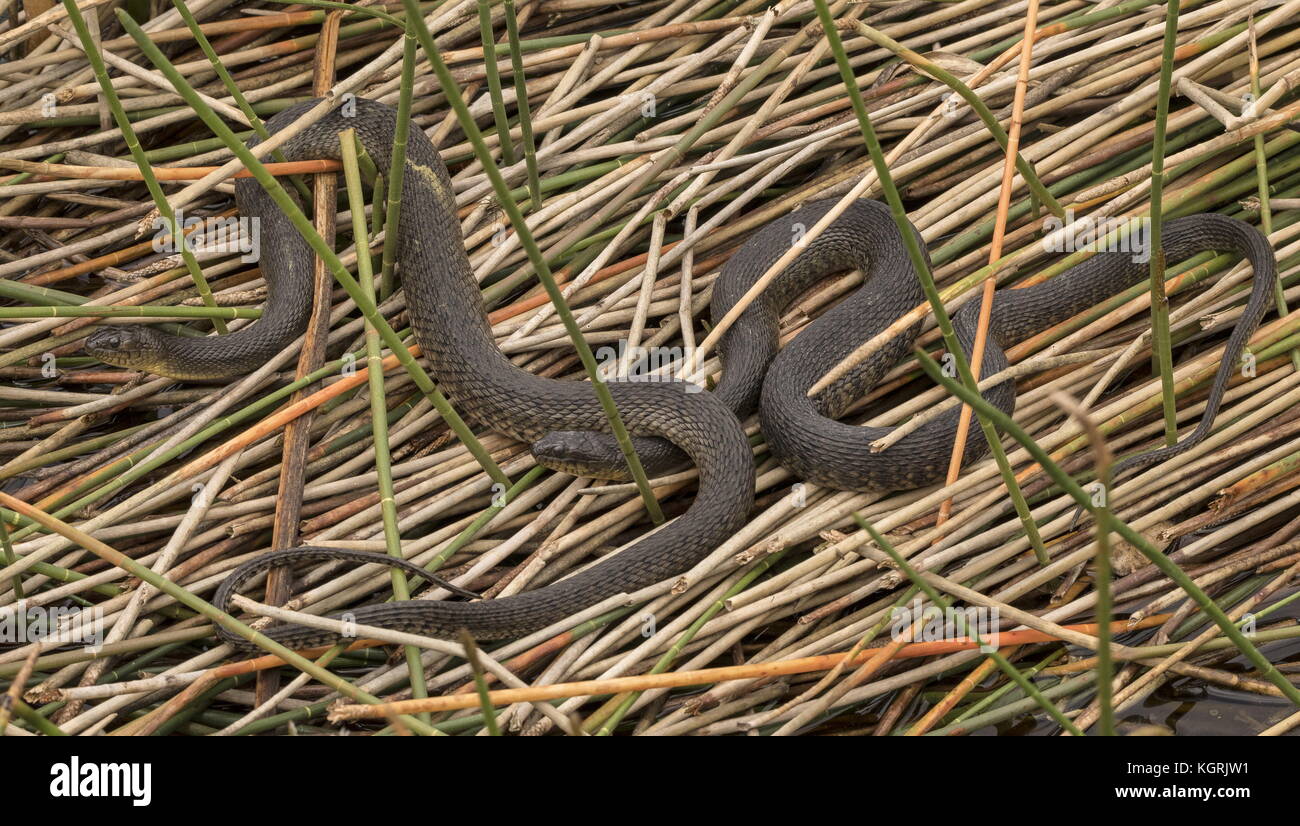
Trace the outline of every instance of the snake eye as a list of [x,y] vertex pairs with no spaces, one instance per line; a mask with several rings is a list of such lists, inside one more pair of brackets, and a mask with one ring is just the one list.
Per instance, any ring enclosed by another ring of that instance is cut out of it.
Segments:
[[110,350],[116,349],[121,346],[121,339],[117,331],[105,330],[103,331],[98,331],[90,336],[87,341],[87,346],[97,349]]
[[117,330],[100,330],[91,334],[86,341],[86,348],[90,351],[113,351],[118,349],[123,345],[122,337]]
[[590,458],[585,438],[586,434],[578,432],[551,432],[532,444],[532,451],[535,457],[560,462],[585,461]]
[[123,358],[132,358],[141,356],[151,351],[152,332],[146,328],[142,329],[123,328],[119,329],[108,328],[96,331],[87,338],[84,349],[92,355],[103,360],[109,357],[119,361]]

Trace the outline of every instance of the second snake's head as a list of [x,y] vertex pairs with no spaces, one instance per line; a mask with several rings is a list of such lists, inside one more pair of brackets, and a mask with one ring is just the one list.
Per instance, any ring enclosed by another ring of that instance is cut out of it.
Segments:
[[106,364],[149,372],[157,372],[165,354],[164,335],[146,325],[98,329],[87,338],[84,348],[88,353]]

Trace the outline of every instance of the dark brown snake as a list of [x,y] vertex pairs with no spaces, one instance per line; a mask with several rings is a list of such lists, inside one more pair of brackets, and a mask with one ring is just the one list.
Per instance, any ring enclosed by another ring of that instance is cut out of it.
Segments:
[[[725,371],[714,393],[688,392],[684,384],[620,381],[609,387],[647,469],[655,474],[689,459],[699,468],[699,492],[687,513],[613,556],[545,588],[499,599],[465,602],[415,600],[366,606],[347,613],[353,622],[445,638],[464,628],[480,639],[514,638],[545,627],[603,599],[665,580],[697,563],[743,524],[754,500],[752,451],[737,418],[757,407],[770,450],[796,475],[819,484],[844,490],[899,490],[933,484],[945,474],[959,410],[954,408],[880,453],[868,447],[890,429],[854,426],[834,420],[906,353],[920,325],[899,336],[814,399],[806,390],[865,341],[925,300],[895,225],[883,203],[861,200],[853,204],[796,258],[719,342]],[[408,141],[398,262],[414,335],[434,378],[459,409],[487,427],[528,443],[544,466],[611,478],[625,478],[624,463],[590,384],[537,377],[510,364],[495,343],[463,243],[447,169],[425,134],[413,128]],[[104,362],[189,380],[249,373],[301,336],[310,313],[312,252],[281,211],[255,181],[240,179],[235,190],[242,215],[259,218],[268,298],[262,319],[235,334],[197,339],[169,336],[145,326],[98,331],[86,347]],[[998,291],[981,375],[990,376],[1008,366],[1002,348],[1080,313],[1148,276],[1148,265],[1119,252],[1099,254],[1036,287]],[[1253,288],[1245,311],[1232,332],[1199,427],[1179,444],[1130,459],[1126,467],[1151,464],[1186,450],[1206,436],[1244,346],[1266,309],[1276,276],[1273,253],[1265,238],[1250,225],[1213,213],[1165,221],[1162,246],[1170,263],[1209,249],[1243,253],[1254,268]],[[714,286],[712,318],[720,319],[762,274],[834,204],[814,202],[763,227],[728,261]],[[352,117],[337,109],[280,147],[288,160],[340,158],[338,132],[351,127],[380,170],[388,168],[396,115],[388,105],[357,98]],[[783,307],[817,280],[855,267],[865,273],[864,285],[779,349],[777,320]],[[269,553],[239,567],[220,585],[213,604],[227,611],[231,595],[254,574],[276,566],[335,559],[393,565],[389,556],[333,548],[303,547]],[[338,633],[278,624],[263,632],[292,649],[336,643]],[[973,342],[978,308],[974,301],[954,315],[954,326],[967,354]],[[1015,406],[1014,382],[1008,381],[987,390],[984,397],[1009,414]],[[266,124],[272,134],[299,118],[314,101],[285,109]],[[967,446],[964,462],[976,461],[989,449],[977,430]],[[246,650],[253,645],[221,629],[223,639]]]

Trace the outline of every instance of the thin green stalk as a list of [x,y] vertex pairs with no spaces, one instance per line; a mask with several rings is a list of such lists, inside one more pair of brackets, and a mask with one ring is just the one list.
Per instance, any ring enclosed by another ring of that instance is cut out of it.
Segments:
[[497,63],[495,38],[491,17],[491,9],[489,0],[478,0],[477,4],[481,38],[483,48],[485,73],[494,115],[494,121],[504,167],[515,164],[514,148],[511,140],[509,123],[502,93],[502,86]]
[[[165,646],[178,640],[185,642],[210,637],[210,629],[205,628],[187,628],[180,631],[162,632],[145,637],[125,639],[115,643],[107,643],[94,653],[83,648],[46,654],[37,659],[35,668],[37,672],[49,671],[69,665],[88,662],[100,656],[113,656],[145,650],[155,650],[159,646]],[[12,662],[0,665],[0,678],[12,678],[24,667],[22,662]]]
[[499,737],[501,734],[495,709],[491,702],[478,647],[472,635],[464,629],[459,632],[459,640],[464,649],[465,657],[470,667],[480,704],[483,722],[490,736]]
[[[855,659],[881,632],[892,625],[898,610],[909,604],[920,590],[915,584],[909,584],[895,599],[889,609],[881,613],[880,619],[857,639],[847,653],[844,660],[825,674],[814,687],[808,690],[809,695],[821,692],[843,673],[849,663]],[[842,694],[845,689],[843,688],[837,690]],[[858,677],[850,678],[856,681]],[[823,699],[823,704],[829,700]]]
[[[1116,736],[1112,679],[1113,675],[1111,618],[1113,611],[1113,600],[1111,591],[1110,534],[1113,516],[1107,504],[1101,504],[1096,513],[1096,531],[1097,553],[1095,559],[1096,614],[1098,626],[1097,670],[1097,686],[1101,731],[1104,736]],[[1099,472],[1102,491],[1109,491],[1111,482],[1110,466],[1108,462]]]
[[[33,172],[24,172],[13,175],[0,183],[0,187],[15,185],[27,182],[37,174]],[[65,153],[56,153],[43,160],[43,163],[56,164],[62,162],[66,156]]]
[[[356,687],[350,682],[318,666],[314,663],[241,622],[163,576],[89,535],[0,492],[0,502],[37,520],[47,528],[74,542],[110,564],[124,570],[236,635],[255,644],[335,690],[362,703],[377,704],[380,700]],[[431,727],[408,715],[402,715],[402,721],[413,730],[423,734],[437,734]],[[129,16],[119,10],[119,19]]]
[[[365,355],[348,353],[345,357],[326,364],[310,374],[273,391],[235,412],[214,421],[198,433],[183,442],[155,455],[152,448],[145,447],[112,463],[91,476],[72,494],[64,499],[67,503],[54,512],[55,516],[66,516],[106,498],[171,461],[185,454],[229,429],[252,419],[260,413],[277,406],[296,391],[328,377],[336,375],[345,364],[353,364]],[[13,539],[21,539],[38,529],[33,525],[28,525],[15,532]],[[58,573],[59,569],[34,568],[43,574]],[[72,497],[86,491],[93,492],[71,501]],[[6,517],[5,521],[16,525],[15,520]],[[115,590],[107,594],[116,595]]]
[[[1005,152],[1009,141],[1008,135],[997,119],[978,95],[957,77],[914,51],[903,46],[883,33],[860,21],[852,20],[854,30],[874,43],[893,52],[923,72],[933,77],[951,88],[971,106]],[[1046,206],[1052,214],[1062,218],[1066,212],[1042,183],[1031,166],[1016,152],[1015,165],[1035,198]],[[855,90],[857,86],[850,69],[845,83]]]
[[[243,112],[255,132],[262,141],[270,137],[263,122],[244,95],[241,89],[230,74],[204,34],[198,22],[193,16],[184,0],[173,0],[173,4],[191,32],[194,38],[238,108]],[[311,194],[300,175],[293,175],[289,178],[305,204],[311,202]],[[274,161],[282,163],[288,161],[280,150],[276,149],[271,152]]]
[[1082,424],[1092,451],[1099,487],[1095,488],[1094,502],[1096,554],[1095,561],[1096,620],[1098,624],[1097,666],[1096,670],[1098,703],[1100,710],[1099,721],[1103,736],[1115,736],[1114,712],[1112,678],[1113,668],[1110,625],[1112,613],[1110,536],[1113,526],[1114,518],[1109,500],[1112,481],[1113,454],[1104,436],[1093,420],[1077,401],[1063,392],[1053,397],[1055,403]]
[[[13,564],[18,560],[9,535],[9,530],[7,526],[0,524],[0,554],[3,558],[6,567]],[[15,574],[11,581],[15,599],[21,601],[24,597],[22,574]]]
[[[1005,696],[1017,688],[1014,682],[1008,681],[988,694],[952,719],[951,724],[959,723],[981,712],[999,701]],[[1066,648],[1057,648],[1037,663],[1023,672],[1028,679],[1032,679],[1043,669],[1066,654]]]
[[571,339],[628,464],[649,514],[656,524],[662,523],[664,518],[608,387],[600,375],[596,360],[528,227],[492,158],[455,82],[441,57],[423,20],[418,15],[414,0],[403,0],[411,23],[466,136],[474,147],[477,156],[492,184],[500,207],[506,212],[525,251]]
[[[925,736],[947,736],[968,733],[973,730],[1007,720],[1033,709],[1034,700],[1024,699],[966,719],[929,732]],[[1051,687],[1042,693],[1049,698],[1071,695],[1091,687],[1094,677],[1090,674],[1082,674]],[[1164,645],[1136,647],[1131,649],[1133,656],[1140,659],[1164,658],[1176,653],[1186,644],[1181,642]],[[1294,639],[1300,635],[1300,627],[1291,627],[1272,629],[1257,632],[1254,638],[1261,643]],[[1204,652],[1222,650],[1232,646],[1231,640],[1217,638],[1207,642],[1199,648]]]
[[424,567],[431,572],[435,571],[459,550],[475,538],[482,529],[516,497],[531,486],[534,481],[548,471],[544,467],[536,466],[531,468],[516,482],[507,488],[494,485],[494,493],[492,504],[487,507]]
[[[925,733],[926,737],[961,735],[1031,712],[1038,706],[1038,700],[1030,696],[1020,700],[991,710]],[[1093,679],[1092,674],[1084,674],[1059,683],[1041,691],[1041,696],[1049,701],[1064,697],[1069,697],[1091,687]]]
[[390,166],[387,176],[387,197],[384,220],[385,234],[382,255],[380,290],[381,299],[385,299],[395,291],[395,269],[397,242],[399,237],[401,204],[403,190],[406,149],[409,133],[414,81],[414,71],[417,54],[417,43],[409,27],[405,27],[403,38],[403,58],[400,79],[396,126]]
[[[514,0],[504,0],[504,10],[516,95],[516,104],[521,132],[521,139],[528,177],[528,192],[530,196],[530,211],[535,212],[541,208],[541,186],[527,93],[526,78],[522,61],[522,55]],[[508,131],[504,138],[509,139]]]
[[[685,648],[705,624],[725,609],[727,600],[739,594],[766,572],[786,554],[784,550],[767,557],[744,574],[739,580],[711,605],[682,633],[659,659],[648,674],[664,673],[669,670]],[[583,723],[583,728],[589,730],[599,724],[598,736],[611,736],[643,691],[631,691],[616,702],[608,702]]]
[[[1258,195],[1260,203],[1260,221],[1261,229],[1267,238],[1273,233],[1273,225],[1268,168],[1268,159],[1265,149],[1264,135],[1260,133],[1253,137],[1253,146],[1258,184]],[[1263,94],[1259,76],[1259,64],[1256,41],[1252,26],[1249,42],[1249,72],[1251,88],[1251,107]],[[1289,311],[1281,278],[1274,282],[1275,304],[1279,317],[1285,317]],[[1291,351],[1292,367],[1300,372],[1300,347]]]
[[[26,569],[33,573],[45,576],[57,583],[64,584],[88,578],[88,575],[47,563],[38,562],[27,565]],[[94,593],[111,598],[119,595],[125,591],[122,587],[109,584],[102,584],[89,589]],[[7,524],[20,517],[25,522],[30,521],[11,511],[0,508],[0,512]],[[0,665],[0,676],[6,676],[4,667]],[[19,558],[15,561],[21,562],[23,558]]]
[[[364,335],[368,370],[367,375],[370,400],[375,465],[378,482],[386,551],[393,558],[404,559],[401,546],[392,470],[381,342],[374,326],[367,322]],[[349,207],[353,224],[354,244],[359,253],[357,258],[358,278],[362,290],[372,296],[375,290],[372,262],[369,255],[360,252],[370,249],[355,131],[350,129],[339,134]],[[413,645],[405,645],[404,652],[407,661],[412,697],[428,697],[420,649]],[[393,596],[398,601],[410,600],[410,592],[407,581],[398,568],[392,568],[391,573]],[[420,718],[430,723],[427,714]]]
[[[811,34],[813,27],[805,25],[788,38],[759,65],[747,73],[713,108],[708,111],[671,147],[654,155],[651,162],[636,173],[635,179],[648,186],[662,173],[679,163],[702,137],[721,122],[765,78],[780,67]],[[573,251],[578,245],[571,239],[582,237],[614,216],[639,194],[638,187],[628,186],[620,191],[553,245],[551,252],[560,255]],[[841,9],[849,5],[849,0],[836,0],[837,8]],[[675,193],[668,193],[665,200],[671,199]]]
[[[815,5],[831,50],[835,56],[841,78],[853,107],[879,182],[912,264],[931,306],[948,352],[952,355],[962,382],[968,387],[976,389],[977,385],[938,291],[928,264],[905,212],[901,199],[893,183],[882,148],[877,137],[826,0],[815,0]],[[1041,565],[1047,565],[1049,556],[996,432],[988,420],[976,412],[976,418],[999,469],[1020,521]]]
[[[373,200],[371,230],[371,235],[378,235],[384,229],[385,211],[384,207],[387,203],[387,190],[385,184],[386,178],[381,175],[376,178],[373,184]],[[383,293],[383,286],[381,281],[380,299],[382,303],[388,296]],[[366,254],[370,254],[369,249]]]
[[[14,698],[12,708],[15,714],[30,725],[38,732],[47,736],[69,736],[52,722],[20,699]],[[4,735],[4,727],[0,725],[0,736]]]
[[[1082,732],[1013,665],[993,646],[985,646],[976,629],[969,627],[960,611],[952,611],[950,614],[959,633],[971,637],[1008,677],[1012,680],[1063,728],[1076,736],[1084,736]],[[893,548],[892,544],[856,511],[852,516],[861,528],[869,533],[876,544],[889,555],[897,567],[918,587],[922,589],[934,604],[948,613],[951,603],[943,596]]]
[[1150,277],[1153,365],[1160,375],[1166,444],[1171,446],[1177,443],[1177,414],[1174,384],[1168,301],[1163,282],[1165,258],[1161,240],[1162,226],[1162,194],[1165,181],[1164,162],[1172,67],[1176,45],[1179,10],[1179,0],[1169,0],[1166,4],[1165,26],[1154,129],[1150,207]]
[[[87,127],[98,128],[99,122],[97,115],[76,116],[44,118],[20,125],[25,129],[41,129],[71,127]],[[125,113],[130,123],[135,123],[149,120],[165,115],[191,112],[190,108],[184,104],[136,110]],[[255,111],[262,115],[273,115],[290,106],[311,99],[303,97],[293,97],[268,100],[253,104]]]
[[[1086,11],[1074,12],[1049,24],[1060,34],[1089,26],[1093,24],[1106,22],[1127,16],[1148,6],[1160,4],[1161,0],[1131,0],[1097,11]],[[983,48],[970,54],[971,59],[984,63],[995,57],[1024,39],[1020,34]],[[1202,4],[1206,0],[1188,0],[1188,8]],[[1086,8],[1097,8],[1090,3]]]
[[[105,63],[74,0],[63,0],[64,6],[81,42],[82,46],[102,91],[106,103],[139,170],[158,211],[173,239],[181,239],[177,245],[185,265],[205,304],[215,310],[216,306],[211,290],[183,233],[173,210],[155,176],[151,164],[146,160],[142,147],[109,77]],[[228,329],[221,318],[213,318],[213,325],[220,334],[228,333]],[[123,10],[118,9],[119,16],[129,17]]]
[[29,471],[61,462],[113,444],[145,427],[145,424],[120,429],[100,436],[88,438],[58,449],[43,452],[21,462],[12,461],[0,467],[0,481],[22,475]]
[[44,305],[50,304],[65,305],[77,305],[87,303],[88,299],[82,296],[47,287],[26,284],[10,279],[0,279],[0,298],[13,299],[27,304]]
[[399,28],[403,26],[403,20],[378,8],[360,7],[346,2],[332,2],[328,0],[271,0],[272,2],[345,11],[350,14],[358,14],[370,16],[384,21]]
[[277,204],[347,292],[367,320],[375,326],[391,351],[408,371],[419,389],[424,392],[470,452],[489,475],[498,482],[509,483],[507,478],[379,312],[372,297],[364,292],[336,255],[322,239],[299,207],[277,181],[197,94],[180,73],[136,23],[119,8],[117,16],[124,28],[150,60],[162,73],[211,130],[223,140]]
[[1237,621],[1238,625],[1244,627],[1252,622],[1257,622],[1293,603],[1300,599],[1300,591],[1296,591],[1290,595],[1273,603],[1268,606],[1249,613]]
[[[1252,662],[1264,677],[1275,684],[1289,700],[1300,707],[1300,689],[1291,683],[1273,665],[1177,564],[1152,545],[1148,539],[1117,518],[1112,517],[1112,528],[1188,594],[1205,613],[1209,615],[1244,656]],[[939,365],[921,348],[915,348],[915,353],[925,372],[959,398],[981,411],[1000,428],[1023,446],[1054,482],[1086,510],[1095,515],[1097,507],[1086,492],[1050,458],[1048,454],[1010,417],[961,384],[944,375]]]

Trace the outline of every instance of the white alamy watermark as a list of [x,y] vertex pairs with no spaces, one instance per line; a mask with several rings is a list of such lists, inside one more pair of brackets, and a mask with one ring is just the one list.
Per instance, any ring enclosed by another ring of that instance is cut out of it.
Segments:
[[35,643],[57,643],[61,645],[81,645],[95,650],[103,644],[103,608],[93,607],[26,606],[22,600],[0,611],[0,644],[11,645],[25,645]]
[[630,103],[634,105],[641,116],[648,119],[652,119],[656,117],[657,97],[652,93],[645,90],[623,95],[619,97],[620,103]]
[[[193,253],[207,253],[213,255],[238,254],[244,263],[251,263],[260,260],[260,219],[255,216],[240,217],[230,216],[217,216],[201,217],[185,215],[182,208],[175,211],[176,224],[184,230],[180,235],[186,248]],[[177,236],[171,232],[168,222],[160,216],[152,221],[155,232],[152,244],[153,250],[160,254],[175,254],[181,252]]]
[[[891,638],[895,641],[929,642],[971,639],[979,638],[979,651],[987,653],[997,650],[1000,622],[999,609],[995,607],[973,606],[961,608],[954,607],[942,608],[935,605],[923,606],[919,597],[910,603],[892,608]],[[919,622],[920,628],[914,628]]]
[[668,383],[683,383],[687,393],[702,392],[705,388],[691,380],[687,372],[688,366],[693,360],[694,348],[678,346],[669,347],[659,346],[645,347],[640,345],[629,347],[626,340],[620,340],[616,346],[605,345],[596,349],[594,355],[599,365],[602,378],[609,380],[619,377],[624,381]]
[[149,806],[152,798],[152,763],[116,763],[82,762],[78,756],[72,755],[67,762],[58,762],[51,765],[49,795],[58,798],[128,798],[135,807]]
[[1064,220],[1053,215],[1044,220],[1044,230],[1046,234],[1041,243],[1046,252],[1063,253],[1081,251],[1123,253],[1129,254],[1134,262],[1147,263],[1151,256],[1151,223],[1148,217],[1112,217],[1108,216],[1076,218],[1073,208],[1066,208]]

